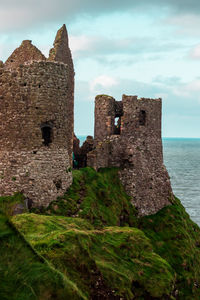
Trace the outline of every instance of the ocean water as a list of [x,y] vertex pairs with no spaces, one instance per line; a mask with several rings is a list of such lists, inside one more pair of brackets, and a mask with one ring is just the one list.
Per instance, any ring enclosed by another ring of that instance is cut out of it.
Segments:
[[[164,162],[169,174],[174,194],[179,198],[194,222],[196,222],[200,227],[200,139],[178,138],[163,138],[163,150]],[[86,136],[79,136],[81,143],[85,140]]]
[[179,198],[194,222],[200,225],[200,139],[164,138],[163,141],[163,148],[164,162],[167,169],[169,173],[174,194]]

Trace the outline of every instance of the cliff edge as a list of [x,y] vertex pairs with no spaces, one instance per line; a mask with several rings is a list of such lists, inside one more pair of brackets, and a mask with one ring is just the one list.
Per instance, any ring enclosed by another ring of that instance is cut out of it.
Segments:
[[[9,299],[18,300],[17,295],[25,295],[19,299],[64,299],[63,295],[69,299],[200,299],[199,285],[200,279],[200,228],[192,222],[178,199],[174,198],[171,204],[165,207],[155,214],[143,217],[138,216],[137,211],[134,207],[120,182],[117,168],[110,168],[102,169],[98,172],[90,168],[84,168],[73,172],[74,179],[72,185],[64,196],[53,202],[46,208],[35,209],[32,213],[27,213],[9,217],[18,201],[17,195],[10,198],[2,197],[0,201],[1,213],[2,218],[7,218],[15,236],[23,240],[22,249],[18,248],[18,253],[10,259],[9,251],[14,251],[13,236],[5,233],[6,227],[1,236],[1,260],[2,278],[0,282],[0,299]],[[41,271],[36,277],[34,268],[21,267],[29,263],[32,258],[24,253],[25,247],[31,248],[33,256],[40,261],[41,267],[45,267],[46,262],[55,271],[46,282],[46,273]],[[48,284],[57,273],[56,286]],[[40,287],[40,282],[45,282],[46,292]],[[23,249],[24,259],[19,255]],[[5,288],[7,282],[9,289]]]

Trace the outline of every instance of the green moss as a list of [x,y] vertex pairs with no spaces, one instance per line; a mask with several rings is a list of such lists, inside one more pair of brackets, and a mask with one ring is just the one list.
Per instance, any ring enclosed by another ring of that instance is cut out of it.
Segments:
[[[12,217],[13,227],[6,221],[1,223],[0,243],[4,246],[0,250],[0,254],[6,263],[1,267],[5,278],[6,268],[10,269],[7,275],[12,277],[11,286],[3,279],[2,287],[0,281],[0,294],[2,289],[5,293],[0,295],[0,299],[12,299],[13,292],[19,286],[21,292],[25,287],[16,283],[16,274],[20,274],[20,282],[24,282],[24,276],[29,280],[29,276],[34,276],[30,281],[29,288],[23,293],[29,296],[14,299],[38,299],[30,297],[29,292],[32,288],[42,295],[40,299],[51,299],[53,292],[57,296],[59,292],[64,291],[66,299],[119,299],[118,296],[124,299],[171,299],[196,300],[200,299],[200,228],[192,222],[179,200],[175,198],[171,205],[164,208],[154,215],[138,218],[135,210],[119,181],[117,169],[103,169],[97,172],[90,168],[73,171],[74,179],[72,185],[64,196],[51,203],[48,208],[42,211],[47,215],[25,214]],[[0,207],[1,217],[9,221],[5,214],[11,214],[16,203],[24,203],[23,195],[17,194],[13,197],[0,197]],[[32,254],[37,263],[42,261],[41,269],[44,265],[47,271],[42,272],[38,282],[35,277],[34,264],[32,274]],[[25,240],[16,232],[10,234],[14,242],[10,248],[8,246],[11,241],[6,239],[15,227],[25,236]],[[43,282],[46,291],[50,291],[50,296],[45,298],[40,290],[39,281]],[[19,244],[19,237],[25,248],[33,252],[26,259],[26,251],[15,245]],[[56,285],[45,285],[43,277],[50,282],[56,276]],[[5,298],[6,283],[11,292],[10,298]],[[31,269],[26,268],[31,260]],[[20,266],[21,260],[24,264],[21,271]],[[1,239],[5,239],[5,244],[1,243]],[[7,246],[10,250],[7,258]],[[49,261],[54,267],[49,266]]]
[[137,222],[136,211],[130,202],[130,199],[125,192],[123,187],[118,178],[118,170],[114,168],[108,169],[102,169],[98,172],[91,168],[84,168],[84,169],[73,171],[73,183],[67,192],[63,197],[59,197],[57,201],[53,201],[49,206],[46,211],[51,214],[69,216],[74,216],[88,220],[97,227],[101,227],[106,225],[113,226],[117,225],[120,226],[127,226],[125,225],[135,226]]
[[54,231],[60,231],[68,229],[87,229],[85,230],[93,229],[93,226],[85,220],[77,218],[68,218],[60,216],[47,216],[30,213],[26,213],[26,214],[17,215],[12,218],[16,226],[20,232],[24,234],[29,233],[29,236],[33,235],[33,238],[38,237],[39,237],[41,232],[42,235],[50,233]]
[[179,200],[176,197],[173,205],[164,208],[155,215],[144,217],[140,219],[139,227],[150,239],[155,252],[159,254],[162,257],[170,264],[177,274],[176,289],[179,299],[200,299],[200,228],[192,221]]
[[107,227],[101,230],[94,230],[89,223],[84,220],[60,217],[45,216],[30,214],[14,216],[13,221],[19,230],[21,230],[28,240],[38,252],[75,283],[88,299],[96,294],[98,289],[95,285],[100,277],[101,283],[101,288],[112,294],[119,295],[125,299],[133,299],[133,297],[165,297],[166,294],[169,298],[173,288],[174,272],[168,263],[153,251],[150,243],[143,232],[135,228],[125,227],[121,228],[117,227]]
[[112,96],[104,94],[99,94],[101,95],[98,95],[94,98],[99,99],[97,98],[105,97],[109,99],[114,99]]
[[0,197],[0,213],[6,214],[8,216],[12,215],[17,205],[20,205],[24,206],[24,211],[26,211],[26,208],[24,203],[25,199],[24,195],[20,193],[16,193],[12,196],[4,196]]
[[69,299],[84,299],[84,297],[79,290],[76,285],[72,282],[63,274],[51,267],[48,262],[35,251],[10,222],[8,217],[0,212],[0,229],[1,227],[0,236],[0,300],[39,300],[54,299],[60,300]]

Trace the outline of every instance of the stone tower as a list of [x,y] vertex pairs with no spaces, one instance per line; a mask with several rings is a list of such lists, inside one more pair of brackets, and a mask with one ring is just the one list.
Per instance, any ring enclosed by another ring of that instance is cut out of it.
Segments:
[[138,211],[139,215],[147,215],[155,213],[165,206],[170,204],[170,200],[172,196],[172,192],[169,177],[163,162],[162,144],[161,135],[161,99],[148,99],[144,98],[138,99],[137,96],[129,96],[123,95],[122,101],[117,101],[112,97],[104,95],[96,96],[95,103],[95,130],[94,139],[95,149],[88,153],[88,165],[98,169],[101,167],[119,167],[121,180],[128,194],[131,196],[132,202]]
[[6,195],[15,192],[23,192],[28,199],[32,200],[34,206],[46,205],[60,195],[63,194],[72,182],[71,165],[71,161],[73,142],[73,137],[74,75],[73,64],[69,47],[67,33],[65,25],[58,31],[53,48],[48,59],[34,46],[27,40],[22,42],[21,46],[17,48],[4,64],[0,63],[0,134],[1,138],[0,149],[0,195]]

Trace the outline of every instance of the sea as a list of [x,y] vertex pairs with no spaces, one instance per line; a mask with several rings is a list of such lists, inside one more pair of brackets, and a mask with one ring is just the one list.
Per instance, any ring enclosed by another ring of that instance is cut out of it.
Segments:
[[163,150],[164,162],[169,174],[174,194],[179,198],[194,222],[196,222],[200,227],[200,139],[184,138],[163,138]]
[[[163,151],[164,163],[168,171],[170,177],[173,193],[180,199],[186,210],[189,214],[192,220],[200,226],[200,138],[163,138]],[[87,138],[84,136],[79,136],[81,144]]]

